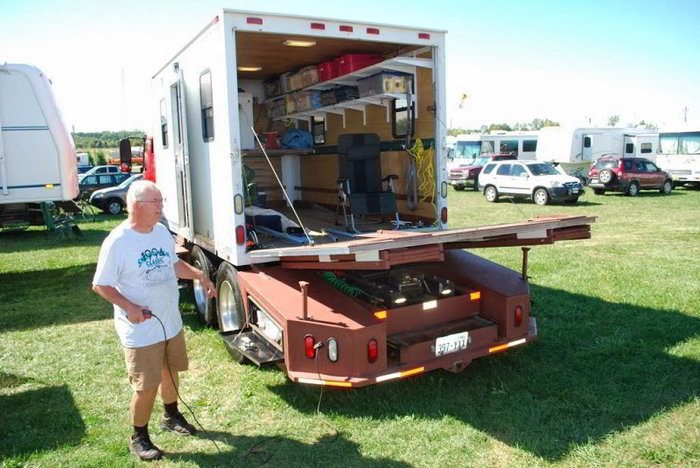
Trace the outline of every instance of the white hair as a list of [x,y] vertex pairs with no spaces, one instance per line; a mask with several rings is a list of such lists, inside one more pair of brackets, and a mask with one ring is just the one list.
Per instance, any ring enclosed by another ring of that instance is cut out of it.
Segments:
[[129,212],[131,212],[134,204],[137,201],[142,201],[143,195],[147,192],[153,191],[159,193],[161,192],[156,185],[152,182],[148,180],[139,180],[130,184],[127,194],[127,208]]

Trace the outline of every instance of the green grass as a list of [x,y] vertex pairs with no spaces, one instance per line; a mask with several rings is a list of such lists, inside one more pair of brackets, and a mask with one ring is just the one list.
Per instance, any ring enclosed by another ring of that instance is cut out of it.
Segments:
[[[151,421],[153,438],[168,454],[163,466],[469,466],[700,465],[700,191],[679,189],[667,197],[650,191],[635,198],[587,193],[578,204],[539,207],[528,201],[487,203],[479,193],[449,191],[451,227],[522,221],[534,216],[561,213],[599,216],[591,239],[533,248],[530,254],[531,291],[541,339],[526,347],[475,362],[460,374],[434,372],[417,378],[349,391],[324,390],[289,383],[280,369],[238,365],[229,358],[215,331],[199,326],[185,293],[182,302],[192,369],[183,375],[182,394],[208,432],[203,438],[181,438],[155,429],[160,403]],[[136,463],[127,451],[129,388],[109,306],[89,290],[100,242],[118,219],[99,218],[96,223],[82,223],[85,239],[78,241],[55,240],[39,230],[0,234],[0,457],[3,466],[124,466]],[[521,260],[519,248],[479,249],[480,254],[518,270]],[[219,454],[209,439],[216,440],[223,453]]]

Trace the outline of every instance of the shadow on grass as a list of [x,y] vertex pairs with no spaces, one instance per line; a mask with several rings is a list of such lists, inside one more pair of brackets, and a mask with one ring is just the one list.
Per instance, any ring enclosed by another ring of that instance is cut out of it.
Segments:
[[288,466],[301,467],[332,466],[384,467],[409,467],[409,464],[384,458],[366,458],[362,456],[358,444],[348,439],[341,433],[336,432],[323,437],[311,444],[305,444],[292,439],[280,436],[238,436],[222,432],[207,431],[202,437],[215,440],[219,446],[221,453],[191,453],[183,452],[165,453],[168,460],[193,462],[198,466],[244,466],[248,467],[267,466]]
[[67,238],[61,238],[58,234],[44,230],[8,231],[0,231],[0,253],[29,252],[39,250],[43,250],[63,248],[70,246],[99,246],[103,241],[109,232],[104,230],[83,228],[84,225],[79,225],[82,233],[82,237]]
[[0,302],[2,309],[0,316],[0,331],[15,331],[47,326],[85,322],[104,319],[112,316],[112,307],[92,291],[91,284],[95,269],[95,264],[91,264],[58,269],[0,274]]
[[[46,452],[68,445],[78,445],[85,434],[85,425],[66,385],[40,388],[9,395],[0,395],[0,414],[2,414],[2,429],[0,433],[0,459],[6,459],[10,457],[23,457],[36,452]],[[24,378],[3,374],[3,381],[21,382]]]
[[[534,207],[538,207],[531,198],[513,197],[506,195],[501,195],[496,203],[497,204],[507,204],[511,203],[517,205],[531,205]],[[574,203],[566,203],[563,201],[552,201],[548,203],[548,206],[569,207],[573,208],[581,206],[586,207],[601,205],[601,203],[580,199]]]
[[[349,391],[330,391],[325,394],[322,410],[351,417],[386,419],[410,415],[427,419],[441,419],[448,414],[501,441],[552,461],[559,460],[576,446],[602,440],[610,434],[644,422],[654,415],[689,401],[700,394],[700,364],[696,361],[672,355],[668,350],[700,334],[700,320],[675,312],[606,302],[599,299],[532,285],[532,291],[540,329],[540,339],[526,347],[496,356],[475,361],[460,375],[439,371],[413,379]],[[271,389],[296,409],[309,414],[315,412],[319,390],[289,383]]]

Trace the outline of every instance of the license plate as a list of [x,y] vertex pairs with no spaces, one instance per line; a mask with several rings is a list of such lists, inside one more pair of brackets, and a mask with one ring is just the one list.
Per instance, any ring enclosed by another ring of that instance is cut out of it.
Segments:
[[590,183],[598,183],[598,179],[592,179],[591,178]]
[[462,332],[459,333],[437,338],[435,344],[435,356],[440,356],[452,353],[466,349],[469,341],[469,332]]
[[579,193],[579,189],[578,188],[574,188],[573,190],[572,188],[572,193],[576,194]]

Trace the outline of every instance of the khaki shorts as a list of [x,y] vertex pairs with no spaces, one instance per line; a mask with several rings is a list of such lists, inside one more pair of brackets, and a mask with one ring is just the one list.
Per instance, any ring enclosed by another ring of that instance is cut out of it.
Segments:
[[129,381],[133,389],[137,391],[150,389],[158,386],[161,381],[161,370],[167,365],[172,373],[188,370],[188,362],[183,329],[177,335],[169,340],[138,348],[124,348],[126,366],[128,371]]

